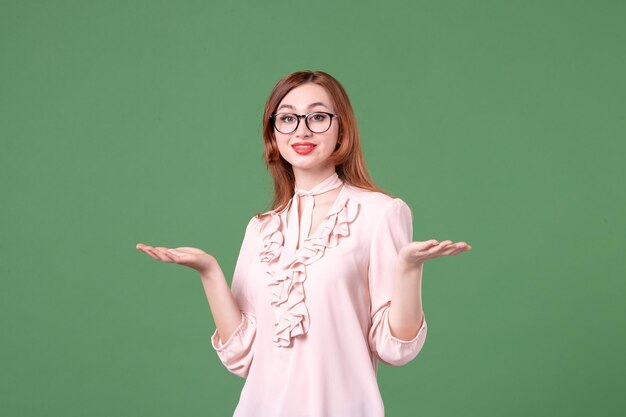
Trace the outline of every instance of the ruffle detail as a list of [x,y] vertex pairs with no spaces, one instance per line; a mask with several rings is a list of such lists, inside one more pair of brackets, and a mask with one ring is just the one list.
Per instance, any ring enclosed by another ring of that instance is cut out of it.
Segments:
[[309,326],[309,314],[305,302],[304,283],[306,279],[306,267],[324,256],[326,248],[337,246],[341,236],[348,236],[350,232],[350,225],[357,216],[359,209],[359,203],[347,197],[344,189],[314,234],[305,239],[302,247],[297,249],[292,259],[281,259],[281,255],[286,256],[283,252],[285,240],[281,228],[281,215],[287,208],[280,212],[271,211],[269,218],[264,224],[261,229],[263,248],[260,253],[260,261],[266,265],[268,285],[271,295],[271,304],[275,312],[274,342],[277,346],[284,347],[290,346],[294,337],[307,333]]

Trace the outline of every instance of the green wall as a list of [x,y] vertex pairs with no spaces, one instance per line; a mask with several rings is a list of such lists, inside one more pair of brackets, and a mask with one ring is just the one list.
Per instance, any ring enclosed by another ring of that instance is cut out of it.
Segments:
[[426,262],[422,295],[430,331],[419,358],[401,368],[379,366],[379,380],[388,416],[605,416],[625,414],[626,318],[624,244],[626,205],[625,191],[626,3],[619,1],[317,1],[313,2],[113,1],[0,1],[0,325],[0,414],[8,416],[231,416],[244,380],[226,372],[208,340],[215,328],[199,278],[191,269],[157,262],[135,249],[135,243],[199,247],[215,255],[230,278],[248,218],[270,205],[271,181],[262,160],[261,117],[265,99],[280,76],[301,69],[323,70],[335,76],[349,93],[358,118],[368,168],[378,185],[404,199],[414,210],[414,240],[445,239],[469,242],[471,252]]

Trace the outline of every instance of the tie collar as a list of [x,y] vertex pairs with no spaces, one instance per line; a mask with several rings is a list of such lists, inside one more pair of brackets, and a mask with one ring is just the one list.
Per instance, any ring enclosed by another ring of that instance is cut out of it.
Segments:
[[333,174],[328,177],[309,190],[302,189],[294,186],[294,195],[303,195],[301,196],[309,195],[311,196],[321,194],[328,191],[332,190],[343,184],[343,182],[335,171]]

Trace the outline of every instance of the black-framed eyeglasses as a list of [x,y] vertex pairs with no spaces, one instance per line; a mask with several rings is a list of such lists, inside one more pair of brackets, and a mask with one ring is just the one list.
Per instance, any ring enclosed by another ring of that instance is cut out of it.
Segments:
[[314,133],[323,133],[330,129],[334,117],[340,117],[336,114],[325,112],[313,112],[305,115],[300,115],[293,113],[273,113],[270,118],[275,129],[279,132],[285,134],[291,133],[297,130],[301,118],[305,118],[305,124],[310,131]]

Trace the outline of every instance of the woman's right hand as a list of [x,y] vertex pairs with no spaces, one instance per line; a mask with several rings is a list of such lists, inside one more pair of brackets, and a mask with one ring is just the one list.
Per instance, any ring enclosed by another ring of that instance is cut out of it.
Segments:
[[163,262],[174,263],[186,266],[196,270],[202,275],[209,273],[216,264],[217,266],[217,260],[211,255],[199,249],[191,247],[168,248],[164,247],[155,247],[138,243],[136,249],[143,251],[153,258]]

